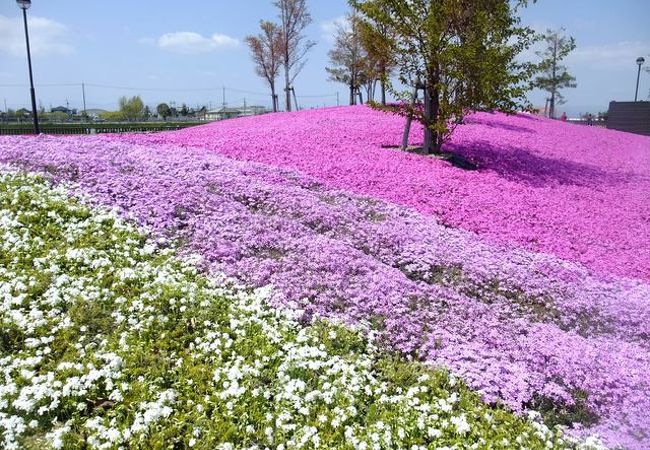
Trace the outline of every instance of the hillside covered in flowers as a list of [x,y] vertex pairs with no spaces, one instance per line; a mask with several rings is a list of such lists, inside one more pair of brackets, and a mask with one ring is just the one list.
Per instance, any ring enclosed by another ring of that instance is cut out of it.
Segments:
[[[650,445],[650,205],[650,138],[557,122],[526,115],[472,114],[445,148],[476,163],[478,170],[462,170],[441,159],[398,151],[403,120],[363,107],[345,107],[236,119],[170,133],[87,137],[1,137],[0,162],[11,167],[40,173],[55,183],[70,182],[70,193],[90,199],[96,206],[115,208],[126,218],[173,247],[211,276],[226,276],[249,288],[268,288],[263,304],[292,313],[289,328],[332,321],[371,332],[376,348],[450,373],[478,393],[485,404],[501,406],[521,417],[539,412],[547,427],[563,426],[574,437],[596,436],[607,446],[642,450]],[[7,323],[16,317],[14,300],[5,300],[1,315]],[[172,416],[175,403],[161,386],[158,401]],[[0,385],[0,421],[6,413],[2,402],[17,392]],[[114,362],[119,335],[100,351]],[[458,436],[474,413],[468,409],[461,424],[451,430]],[[421,129],[411,133],[411,144],[421,143]],[[470,445],[499,434],[477,436],[475,441],[459,440]],[[208,346],[209,326],[197,343]],[[573,445],[551,439],[544,428],[549,445]],[[367,439],[363,426],[354,439]],[[5,299],[17,294],[5,287]],[[423,447],[435,442],[415,439]],[[511,441],[502,448],[518,448]],[[152,313],[163,307],[152,303]]]

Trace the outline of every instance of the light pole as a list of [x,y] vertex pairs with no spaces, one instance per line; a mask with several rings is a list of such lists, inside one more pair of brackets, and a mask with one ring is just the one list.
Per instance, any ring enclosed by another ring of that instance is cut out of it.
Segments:
[[638,66],[638,70],[637,77],[635,95],[635,102],[637,101],[640,73],[641,68],[645,60],[643,57],[638,57],[640,58],[637,58],[636,62]]
[[31,7],[31,0],[16,0],[18,6],[22,9],[23,15],[25,33],[28,63],[30,83],[30,87],[33,119],[34,127],[34,133],[39,135],[39,127],[34,86],[31,60],[31,56],[26,11]]

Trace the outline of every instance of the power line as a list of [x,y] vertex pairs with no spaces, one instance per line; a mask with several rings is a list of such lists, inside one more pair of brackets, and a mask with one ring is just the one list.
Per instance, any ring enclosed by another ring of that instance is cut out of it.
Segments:
[[[95,83],[44,83],[36,85],[39,87],[78,87],[83,88],[83,86],[105,89],[109,89],[158,92],[217,92],[223,89],[234,92],[266,97],[271,94],[268,92],[259,92],[225,86],[213,87],[189,88],[159,88],[145,87],[123,86]],[[333,98],[337,96],[336,92],[327,94],[313,95],[297,95],[298,98]],[[25,87],[25,84],[0,84],[0,87]]]
[[[38,87],[70,87],[79,86],[82,84],[80,83],[40,83],[35,85]],[[29,85],[25,84],[0,84],[0,87],[29,87]]]

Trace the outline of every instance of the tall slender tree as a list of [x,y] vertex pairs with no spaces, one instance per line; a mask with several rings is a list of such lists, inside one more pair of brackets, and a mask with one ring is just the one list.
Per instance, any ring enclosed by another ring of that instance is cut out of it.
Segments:
[[330,80],[342,83],[347,85],[349,89],[350,100],[350,105],[357,104],[357,98],[360,87],[366,80],[363,78],[365,74],[364,71],[367,65],[367,56],[361,42],[359,30],[359,21],[351,16],[347,16],[345,24],[339,24],[336,32],[334,46],[328,53],[330,61],[330,66],[325,68],[329,74]]
[[283,40],[281,27],[269,21],[260,21],[261,32],[255,36],[247,36],[245,39],[250,48],[252,58],[255,63],[255,67],[256,73],[267,81],[271,90],[273,111],[278,112],[278,97],[276,93],[276,80],[279,73],[282,61],[283,49]]
[[394,67],[394,57],[392,53],[390,31],[388,27],[382,23],[363,21],[357,20],[360,37],[362,44],[367,56],[367,70],[373,73],[372,81],[374,86],[374,82],[378,80],[380,84],[381,94],[381,104],[386,106],[386,97],[387,87],[391,71]]
[[[527,103],[525,94],[530,86],[533,64],[516,61],[516,56],[533,42],[534,33],[529,28],[521,26],[517,13],[519,6],[527,4],[526,0],[350,0],[350,3],[370,27],[385,27],[400,79],[404,84],[413,85],[419,79],[425,92],[423,108],[412,108],[408,102],[391,110],[420,121],[424,126],[424,150],[428,153],[439,152],[444,141],[469,111],[498,109],[508,112],[513,112]],[[411,98],[411,93],[393,91],[400,98]]]
[[539,36],[546,44],[545,50],[537,51],[536,54],[543,59],[539,65],[540,75],[535,78],[533,85],[538,88],[548,92],[550,94],[549,101],[549,117],[554,118],[556,105],[564,103],[564,98],[560,90],[566,88],[575,88],[577,85],[575,77],[568,73],[567,67],[560,63],[577,46],[573,37],[564,35],[564,29],[556,30],[552,30],[548,29],[545,33]]
[[293,82],[304,66],[306,62],[306,54],[315,44],[315,42],[308,40],[304,33],[305,28],[313,21],[307,7],[306,0],[277,0],[273,3],[279,10],[280,14],[282,38],[282,65],[284,70],[286,103],[286,110],[291,112],[291,99],[293,87]]

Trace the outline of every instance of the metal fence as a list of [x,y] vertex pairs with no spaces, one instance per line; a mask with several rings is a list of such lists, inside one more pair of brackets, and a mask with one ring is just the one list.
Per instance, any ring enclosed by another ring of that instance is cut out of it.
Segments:
[[[204,122],[178,122],[174,123],[112,123],[64,124],[40,124],[40,129],[43,134],[63,134],[88,135],[104,133],[133,133],[167,131],[171,131],[198,125],[206,123]],[[0,135],[20,135],[33,133],[33,127],[31,123],[23,123],[21,124],[0,124]]]

